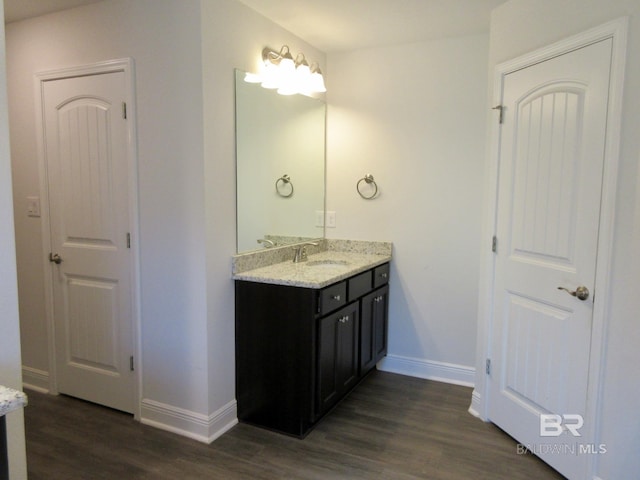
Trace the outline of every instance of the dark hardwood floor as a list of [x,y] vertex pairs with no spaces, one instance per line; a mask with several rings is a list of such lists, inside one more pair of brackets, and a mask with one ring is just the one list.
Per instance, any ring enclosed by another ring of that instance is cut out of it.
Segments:
[[303,441],[240,423],[209,446],[204,444],[140,424],[129,415],[64,396],[56,397],[29,391],[29,405],[25,410],[29,479],[180,479],[387,479],[392,480],[427,479],[445,480],[476,479],[558,479],[562,477],[532,455],[518,455],[515,441],[496,427],[476,419],[467,412],[472,389],[376,371],[370,375]]

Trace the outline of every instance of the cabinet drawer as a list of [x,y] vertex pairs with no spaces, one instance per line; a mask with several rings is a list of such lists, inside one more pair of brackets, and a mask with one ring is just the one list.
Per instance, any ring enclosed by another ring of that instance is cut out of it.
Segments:
[[372,271],[370,270],[349,279],[348,282],[348,299],[350,302],[368,293],[372,288]]
[[319,314],[322,315],[326,314],[346,304],[347,300],[346,295],[347,286],[346,282],[341,282],[323,289],[320,293],[320,299]]
[[389,280],[389,263],[379,266],[374,269],[374,288],[387,284]]

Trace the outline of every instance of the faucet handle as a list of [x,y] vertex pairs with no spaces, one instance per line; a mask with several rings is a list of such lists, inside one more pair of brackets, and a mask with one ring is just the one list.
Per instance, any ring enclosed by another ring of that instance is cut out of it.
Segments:
[[268,239],[257,239],[257,243],[262,245],[266,248],[270,248],[275,247],[275,243],[272,241]]
[[318,242],[307,242],[293,247],[295,252],[293,262],[296,263],[306,261],[308,257],[306,247],[309,246],[318,246]]

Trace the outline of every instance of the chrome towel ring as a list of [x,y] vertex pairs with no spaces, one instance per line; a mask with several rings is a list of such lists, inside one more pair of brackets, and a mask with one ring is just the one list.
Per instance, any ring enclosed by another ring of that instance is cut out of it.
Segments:
[[[367,174],[358,181],[356,186],[358,194],[363,198],[367,200],[370,200],[377,196],[378,191],[378,187],[376,183],[372,174]],[[373,186],[374,190],[372,194],[367,196],[361,191],[361,187],[362,181],[369,185]]]
[[[283,176],[276,180],[275,185],[276,190],[277,194],[284,198],[288,198],[292,196],[294,192],[294,188],[289,175],[285,174]],[[286,188],[286,185],[289,185],[290,188],[288,193],[283,193],[282,189]]]

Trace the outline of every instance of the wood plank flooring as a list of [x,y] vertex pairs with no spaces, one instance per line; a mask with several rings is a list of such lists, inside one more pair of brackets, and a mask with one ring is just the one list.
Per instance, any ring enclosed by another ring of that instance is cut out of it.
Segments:
[[559,479],[563,478],[533,455],[517,455],[516,442],[496,427],[476,419],[467,412],[472,389],[376,371],[370,375],[303,441],[247,425],[240,424],[211,444],[207,445],[176,435],[139,424],[129,415],[64,396],[51,396],[29,391],[29,405],[25,410],[28,468],[30,480],[81,479],[180,479],[307,479],[311,480],[356,479],[410,480],[415,479],[453,480],[466,479],[482,480]]

